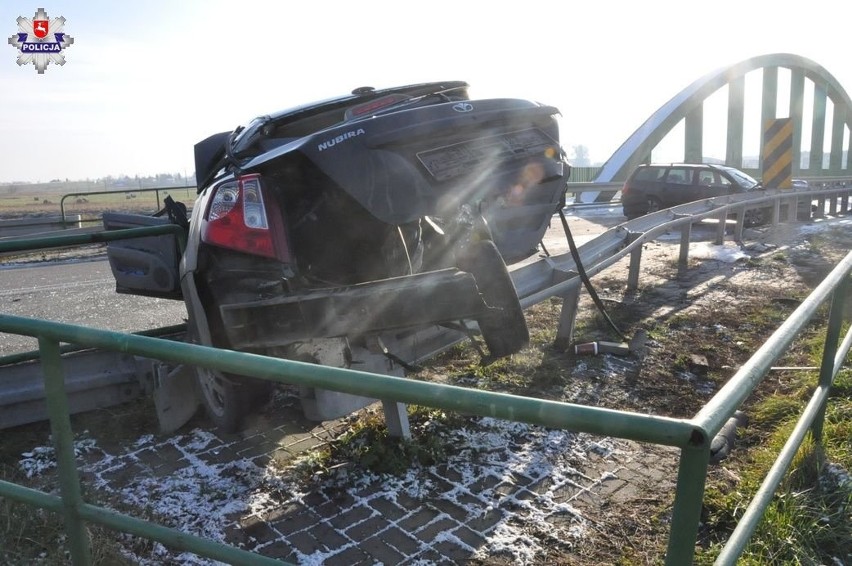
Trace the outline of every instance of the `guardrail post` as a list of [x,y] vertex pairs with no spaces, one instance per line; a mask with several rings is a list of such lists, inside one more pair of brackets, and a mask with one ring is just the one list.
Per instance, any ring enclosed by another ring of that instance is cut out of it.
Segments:
[[686,272],[688,268],[688,260],[689,248],[691,240],[692,222],[687,222],[681,225],[680,242],[678,262],[678,277],[682,277]]
[[814,218],[825,218],[825,213],[826,199],[824,196],[820,196],[817,201],[817,208],[814,214]]
[[62,228],[65,229],[66,227],[66,216],[64,204],[65,204],[65,199],[70,195],[64,195],[60,200],[60,210],[61,214]]
[[408,440],[411,439],[410,425],[407,410],[406,404],[389,400],[382,400],[383,411],[388,431],[391,436]]
[[[638,289],[640,265],[641,265],[642,245],[638,246],[630,252],[630,257],[627,287],[627,291],[634,291]],[[642,233],[629,233],[627,239],[629,244],[641,237]]]
[[743,234],[745,223],[746,215],[747,211],[745,205],[738,211],[736,224],[734,230],[734,242],[738,244],[742,244],[743,238]]
[[682,448],[679,466],[677,485],[665,564],[669,566],[680,566],[693,563],[695,548],[700,520],[710,454],[709,440],[704,442],[698,447],[691,446]]
[[838,198],[839,197],[833,196],[829,198],[829,215],[833,215],[832,216],[836,215],[837,211],[838,203]]
[[63,506],[64,523],[69,542],[71,559],[75,566],[87,566],[92,564],[90,542],[87,531],[79,512],[83,504],[79,478],[75,458],[67,397],[60,350],[58,341],[39,337],[39,345],[44,373],[46,399],[56,457]]
[[771,219],[771,225],[776,226],[780,221],[780,199],[774,199],[773,201]]
[[714,240],[715,245],[722,245],[724,242],[724,237],[726,229],[727,223],[727,210],[723,209],[718,218],[718,224],[717,228],[715,242]]
[[785,222],[792,222],[796,220],[796,209],[797,205],[795,196],[786,200],[787,207],[785,217]]
[[841,196],[840,199],[840,214],[843,215],[847,214],[849,210],[849,193]]
[[562,296],[563,302],[556,334],[554,341],[554,347],[560,350],[565,350],[569,347],[573,340],[573,334],[575,327],[577,311],[579,307],[580,289],[580,285],[575,285]]

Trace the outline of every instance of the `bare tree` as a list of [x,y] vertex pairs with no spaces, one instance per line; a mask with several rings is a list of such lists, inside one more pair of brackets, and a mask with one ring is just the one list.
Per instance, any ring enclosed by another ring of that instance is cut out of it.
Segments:
[[574,154],[573,165],[579,167],[586,167],[590,166],[589,152],[587,146],[583,145],[574,145],[572,147]]

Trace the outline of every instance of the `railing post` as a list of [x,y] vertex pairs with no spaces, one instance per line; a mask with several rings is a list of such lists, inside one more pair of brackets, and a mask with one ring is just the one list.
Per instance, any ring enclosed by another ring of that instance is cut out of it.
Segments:
[[66,220],[64,204],[66,199],[68,195],[64,195],[60,200],[60,207],[62,224],[62,228],[64,229]]
[[776,226],[780,221],[780,198],[773,199],[772,213],[772,217],[771,222],[772,226]]
[[826,200],[825,196],[821,196],[817,199],[818,205],[817,203],[817,208],[814,214],[814,218],[825,218],[825,212]]
[[691,238],[692,222],[687,222],[681,225],[680,243],[678,263],[678,277],[682,277],[686,272],[688,268],[688,257]]
[[[641,264],[642,246],[640,245],[630,252],[630,257],[627,287],[627,291],[635,291],[638,287],[640,266]],[[628,242],[631,243],[638,239],[643,234],[639,233],[628,233]]]
[[45,339],[40,337],[38,341],[44,375],[46,400],[57,464],[65,527],[69,542],[71,559],[75,566],[87,566],[92,564],[90,541],[83,521],[79,512],[83,504],[79,478],[75,458],[67,397],[60,350],[58,341]]
[[[824,387],[830,387],[833,381],[835,360],[843,319],[845,299],[850,290],[850,280],[848,274],[842,283],[833,292],[820,369],[819,384]],[[826,406],[824,402],[811,427],[812,435],[817,442],[821,441]]]
[[834,216],[837,214],[838,202],[838,197],[833,195],[829,199],[829,215]]
[[795,196],[786,199],[787,203],[787,208],[785,218],[785,222],[794,222],[797,218],[797,200]]
[[387,428],[389,433],[392,437],[410,440],[411,436],[410,426],[406,404],[390,400],[381,400]]
[[579,305],[580,291],[581,285],[575,285],[562,296],[563,302],[558,326],[554,343],[554,347],[559,350],[564,351],[571,345],[576,322],[576,317]]
[[681,566],[693,563],[702,507],[710,454],[709,438],[698,447],[692,446],[682,448],[679,466],[677,485],[665,564],[669,566]]
[[737,216],[736,224],[734,230],[734,242],[738,244],[742,244],[743,240],[743,233],[745,225],[746,215],[747,211],[745,206],[739,209]]
[[718,224],[717,228],[715,242],[714,240],[715,245],[722,245],[724,242],[724,237],[726,229],[727,221],[727,210],[723,209],[718,218]]

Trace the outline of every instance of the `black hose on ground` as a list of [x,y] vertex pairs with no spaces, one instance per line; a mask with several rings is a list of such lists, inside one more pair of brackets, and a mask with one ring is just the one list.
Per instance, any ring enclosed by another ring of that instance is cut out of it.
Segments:
[[627,337],[622,333],[612,320],[606,311],[606,309],[593,286],[582,264],[580,256],[562,208],[561,206],[558,211],[573,259],[576,265],[578,273],[587,291],[600,312],[614,332],[620,337],[622,341],[628,341]]

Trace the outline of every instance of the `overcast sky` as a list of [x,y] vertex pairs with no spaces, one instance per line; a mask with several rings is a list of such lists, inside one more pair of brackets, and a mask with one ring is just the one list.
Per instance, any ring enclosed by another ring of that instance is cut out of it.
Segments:
[[[74,38],[62,67],[51,64],[41,76],[33,65],[17,66],[17,49],[2,41],[0,57],[0,181],[98,178],[118,174],[193,173],[193,144],[213,133],[232,129],[257,115],[346,93],[359,86],[385,87],[430,81],[463,80],[471,84],[472,97],[521,97],[553,105],[561,110],[561,138],[570,156],[573,145],[586,145],[592,161],[603,162],[652,113],[691,82],[712,70],[759,55],[784,52],[804,56],[823,66],[850,92],[852,83],[848,19],[840,2],[738,1],[579,2],[566,0],[492,3],[433,0],[429,2],[329,0],[299,3],[289,2],[173,0],[61,2],[5,0],[0,4],[0,31],[5,39],[17,33],[17,16],[31,17],[42,6],[51,18],[66,17],[65,32]],[[724,154],[724,134],[717,143],[705,141],[706,153]],[[705,110],[705,122],[719,119]],[[677,155],[654,155],[675,160]]]

